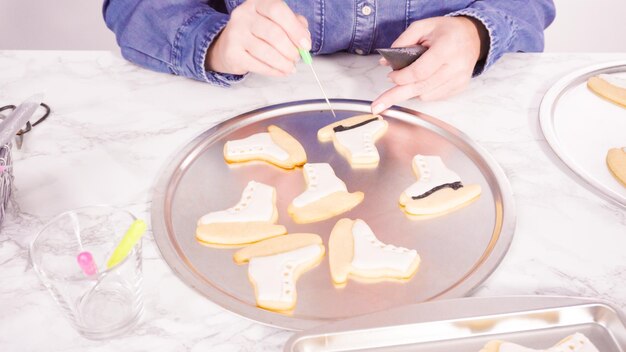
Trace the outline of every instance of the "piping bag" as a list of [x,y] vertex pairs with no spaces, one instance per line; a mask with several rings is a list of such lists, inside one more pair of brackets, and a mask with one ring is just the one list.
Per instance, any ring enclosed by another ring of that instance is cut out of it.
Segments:
[[21,104],[0,123],[0,146],[4,145],[10,142],[15,135],[29,120],[40,105],[43,99],[43,94],[39,93],[29,98]]
[[417,60],[428,48],[424,46],[420,45],[416,45],[412,46],[395,48],[388,48],[376,49],[389,63],[394,71],[402,69],[408,66]]

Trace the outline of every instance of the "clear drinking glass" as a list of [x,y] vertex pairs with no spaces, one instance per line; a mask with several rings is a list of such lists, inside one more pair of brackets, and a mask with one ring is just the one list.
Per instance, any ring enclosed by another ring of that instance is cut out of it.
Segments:
[[[143,311],[143,304],[141,284],[142,280],[142,271],[141,238],[125,259],[107,270],[106,263],[110,256],[135,218],[130,212],[107,206],[91,206],[65,212],[57,216],[44,226],[36,236],[30,247],[30,256],[33,267],[41,280],[54,298],[74,328],[85,337],[95,339],[103,339],[122,334],[133,328],[138,322]],[[90,252],[97,267],[97,273],[90,275],[85,274],[79,265],[77,259],[78,254],[86,251]]]

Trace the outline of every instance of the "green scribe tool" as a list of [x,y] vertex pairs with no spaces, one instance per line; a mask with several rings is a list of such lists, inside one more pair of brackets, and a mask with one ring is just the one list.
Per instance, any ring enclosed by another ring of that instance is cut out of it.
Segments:
[[306,50],[299,48],[298,48],[300,55],[302,59],[305,64],[309,65],[314,76],[318,84],[327,103],[333,116],[336,118],[336,115],[329,100],[319,79],[313,67],[311,53]]

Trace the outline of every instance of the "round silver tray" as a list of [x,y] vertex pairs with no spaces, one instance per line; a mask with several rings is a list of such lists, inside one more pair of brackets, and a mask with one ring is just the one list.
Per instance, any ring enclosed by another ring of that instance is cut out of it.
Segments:
[[560,79],[547,91],[540,105],[539,117],[542,131],[549,145],[556,155],[570,171],[574,173],[575,179],[598,195],[626,208],[626,189],[611,174],[606,164],[606,155],[609,149],[626,146],[626,109],[598,96],[586,87],[586,82],[590,77],[601,74],[615,74],[626,78],[626,61],[618,61],[584,68],[571,73]]
[[[280,104],[245,113],[207,130],[177,153],[158,181],[152,204],[152,227],[155,239],[164,259],[183,281],[223,308],[261,323],[288,329],[301,330],[325,323],[396,307],[438,299],[464,296],[486,279],[500,263],[512,240],[515,224],[515,210],[508,180],[498,165],[484,150],[455,128],[426,115],[403,108],[394,108],[383,114],[389,123],[388,133],[376,143],[381,156],[380,165],[375,169],[352,169],[344,158],[337,153],[331,143],[319,143],[316,136],[318,129],[334,121],[323,99]],[[196,221],[205,213],[230,207],[238,201],[244,187],[251,179],[277,187],[278,223],[285,225],[290,233],[311,232],[319,234],[326,243],[331,230],[340,217],[363,218],[383,242],[416,249],[422,258],[422,264],[417,274],[408,283],[388,282],[368,284],[351,281],[343,288],[335,288],[331,281],[327,260],[301,277],[297,284],[298,298],[296,309],[287,315],[258,308],[255,303],[253,288],[247,278],[247,265],[237,266],[232,259],[233,249],[215,249],[198,244],[194,236]],[[269,124],[278,125],[299,140],[305,148],[310,162],[329,162],[350,191],[362,190],[365,194],[364,202],[351,211],[326,221],[304,225],[294,224],[286,212],[287,206],[295,196],[304,191],[304,180],[301,169],[286,171],[265,163],[257,162],[235,165],[224,163],[222,151],[225,141],[240,138],[265,130]],[[479,183],[482,187],[482,195],[471,204],[445,215],[417,220],[406,217],[397,204],[401,191],[416,180],[411,168],[411,158],[418,153],[439,155],[450,168],[458,173],[465,183]],[[370,102],[349,100],[332,100],[339,119],[368,112]]]

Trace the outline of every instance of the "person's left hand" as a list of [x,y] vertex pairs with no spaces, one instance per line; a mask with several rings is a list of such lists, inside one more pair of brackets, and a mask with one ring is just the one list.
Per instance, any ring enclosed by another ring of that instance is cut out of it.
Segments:
[[[388,90],[378,97],[372,104],[372,114],[378,114],[396,103],[415,98],[425,101],[439,100],[455,94],[463,90],[468,84],[477,62],[485,56],[489,45],[487,32],[483,25],[477,20],[466,17],[435,17],[414,22],[399,37],[391,47],[403,47],[418,44],[424,45],[429,48],[420,58],[406,68],[389,73],[388,77],[396,86]],[[383,58],[381,64],[387,64]]]

